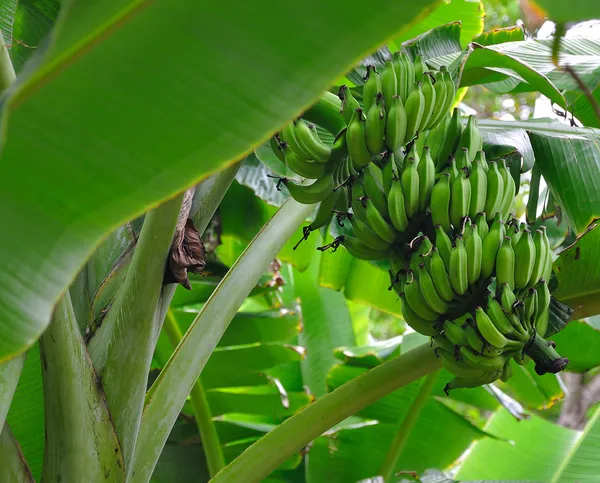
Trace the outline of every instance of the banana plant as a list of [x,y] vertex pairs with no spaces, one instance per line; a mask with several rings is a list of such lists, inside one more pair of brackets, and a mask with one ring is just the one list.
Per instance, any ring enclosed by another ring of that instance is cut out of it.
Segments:
[[[335,176],[317,163],[301,177],[318,177],[317,185],[307,190],[293,173],[300,163],[281,165],[268,141],[275,131],[298,130],[298,147],[319,161],[327,161],[343,124],[352,156],[364,169],[372,159],[363,142],[365,123],[378,123],[387,115],[398,150],[414,133],[427,131],[456,100],[454,89],[480,84],[499,91],[535,90],[567,108],[562,91],[571,89],[561,72],[525,62],[531,52],[547,52],[547,45],[482,32],[483,11],[479,2],[404,1],[349,4],[341,1],[276,6],[261,1],[226,12],[214,4],[75,1],[2,3],[4,35],[0,63],[3,109],[1,197],[7,236],[0,237],[0,331],[0,479],[10,481],[60,480],[129,482],[210,480],[218,481],[326,481],[376,477],[392,482],[396,472],[453,467],[472,443],[476,449],[462,465],[459,477],[480,478],[481,461],[489,457],[488,443],[505,444],[504,417],[546,407],[562,394],[557,376],[537,376],[531,366],[519,366],[515,380],[443,396],[449,378],[429,339],[414,334],[377,344],[368,340],[363,304],[410,321],[405,304],[399,304],[381,264],[358,259],[372,254],[352,242],[348,231],[358,217],[327,230],[328,210],[313,206],[332,190]],[[532,184],[543,178],[562,214],[576,243],[555,260],[555,294],[563,311],[583,318],[600,312],[589,289],[598,290],[595,272],[597,189],[598,130],[539,122],[513,123],[481,122],[481,147],[510,162],[502,166],[504,179],[513,180],[533,169]],[[393,97],[391,51],[401,47],[416,70],[423,82],[405,98],[408,121],[399,100],[386,107],[380,100]],[[549,470],[553,480],[575,474],[594,445],[595,415],[582,436],[561,432],[561,448],[580,443],[584,452],[554,451],[564,462]],[[217,212],[222,243],[211,256],[201,238]],[[364,66],[381,66],[382,95],[367,99],[362,73],[375,82],[375,70]],[[382,204],[370,191],[364,210],[370,222],[388,234],[376,215]],[[412,197],[407,217],[425,216],[428,200]],[[434,180],[435,171],[420,173],[416,164],[401,186],[420,186],[416,175]],[[531,459],[523,458],[508,478],[530,478]],[[225,26],[236,47],[214,41]],[[564,317],[547,321],[552,335],[564,327]],[[437,433],[423,436],[432,419],[443,425]],[[298,33],[290,37],[286,19],[292,17]],[[431,26],[464,20],[467,27],[453,24],[431,30]],[[297,117],[312,115],[315,129]],[[441,91],[448,100],[441,104],[432,101]],[[467,176],[458,177],[463,199]],[[367,142],[374,150],[382,143],[374,137]],[[431,78],[423,73],[449,65]],[[554,337],[568,339],[569,328]],[[588,194],[581,206],[577,191]],[[263,203],[245,185],[272,204]]]

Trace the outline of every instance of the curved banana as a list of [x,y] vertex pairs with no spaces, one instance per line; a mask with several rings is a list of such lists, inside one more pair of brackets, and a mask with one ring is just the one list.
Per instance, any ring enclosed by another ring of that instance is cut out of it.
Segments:
[[404,287],[404,293],[406,297],[407,304],[421,319],[433,322],[439,318],[439,314],[434,311],[427,305],[417,281],[413,275],[413,280],[406,283]]
[[270,146],[272,150],[276,156],[281,162],[285,164],[285,159],[284,150],[287,146],[287,144],[281,141],[280,137],[276,134],[269,139]]
[[465,169],[463,168],[471,169],[472,164],[469,158],[469,152],[468,148],[464,147],[460,147],[454,152],[454,157],[456,161],[456,167],[459,171]]
[[483,150],[476,152],[474,163],[477,161],[480,163],[486,175],[489,169],[489,165],[488,165],[485,153]]
[[451,193],[450,216],[451,222],[456,230],[458,230],[463,219],[468,216],[469,212],[471,196],[471,186],[468,177],[468,168],[461,170],[458,177],[452,182]]
[[498,330],[504,335],[526,342],[529,338],[529,336],[525,330],[519,330],[523,327],[516,328],[506,314],[497,299],[490,293],[487,298],[487,306],[485,310],[490,319]]
[[364,109],[367,113],[374,102],[378,94],[382,92],[382,86],[380,76],[373,65],[367,65],[366,79],[363,88],[363,103]]
[[406,212],[404,196],[401,183],[399,179],[393,181],[390,189],[388,193],[388,209],[392,225],[401,232],[405,231],[409,224],[408,218]]
[[409,219],[417,213],[419,206],[419,175],[416,162],[414,158],[408,158],[401,176],[401,182],[405,200],[406,214]]
[[468,287],[467,264],[467,254],[463,239],[460,235],[455,238],[455,246],[452,250],[450,257],[449,270],[449,276],[453,289],[458,295],[462,295],[467,291]]
[[436,354],[440,357],[443,367],[456,376],[464,378],[479,378],[484,370],[477,368],[465,363],[463,359],[457,359],[453,352],[449,352],[440,348],[436,350]]
[[[444,110],[448,111],[453,105],[456,93],[456,86],[454,82],[450,73],[442,66],[440,69],[443,75],[443,80],[446,85],[446,104]],[[462,125],[461,127],[461,133],[462,131]],[[459,137],[456,141],[458,142]]]
[[423,59],[421,55],[416,55],[414,60],[413,60],[415,80],[416,82],[422,81],[423,77],[423,74],[428,71],[428,68]]
[[464,317],[454,320],[444,320],[442,327],[443,331],[443,335],[451,342],[456,346],[469,345],[463,327],[465,323],[465,315]]
[[504,348],[507,344],[508,340],[504,334],[496,327],[488,315],[481,306],[475,307],[475,319],[478,330],[487,343],[498,349]]
[[478,233],[477,225],[473,224],[469,224],[466,228],[465,242],[465,246],[467,254],[467,275],[469,284],[473,284],[480,278],[481,270],[483,247],[482,241]]
[[382,239],[373,229],[370,225],[366,223],[357,216],[355,215],[350,215],[349,218],[351,225],[357,240],[370,249],[382,252],[388,250],[391,244],[387,241]]
[[382,183],[383,179],[383,174],[380,168],[373,163],[369,163],[363,170],[363,184],[366,195],[375,206],[383,218],[389,219],[388,202],[385,195]]
[[426,320],[420,317],[410,306],[406,298],[405,292],[401,292],[399,295],[402,301],[402,316],[404,320],[412,329],[421,334],[427,336],[435,336],[439,334],[439,332],[436,327],[433,320]]
[[406,99],[406,90],[407,70],[407,66],[405,62],[405,58],[400,51],[395,51],[392,56],[392,64],[393,64],[396,76],[397,84],[396,92],[402,99]]
[[300,203],[305,204],[314,204],[324,200],[334,189],[333,173],[327,173],[310,185],[300,185],[287,180],[284,181],[291,196]]
[[549,316],[549,308],[551,296],[547,283],[541,278],[535,286],[537,293],[537,297],[536,318],[534,323],[534,327],[537,333],[544,337],[547,331]]
[[478,155],[473,163],[469,178],[471,186],[471,197],[469,209],[469,216],[474,221],[478,213],[484,212],[487,198],[487,178],[481,159]]
[[529,230],[525,229],[517,244],[515,251],[515,272],[514,276],[515,286],[518,289],[525,288],[529,283],[534,269],[536,254],[536,250],[534,241]]
[[450,217],[451,189],[450,186],[450,174],[446,172],[447,173],[442,173],[441,177],[434,186],[431,193],[430,203],[431,209],[432,222],[434,226],[440,226],[446,234],[452,232],[452,227]]
[[462,132],[462,124],[459,110],[455,108],[446,128],[443,143],[439,150],[436,165],[439,170],[445,166],[446,166],[450,156],[455,152],[460,137]]
[[394,96],[389,100],[390,106],[388,112],[385,129],[385,145],[392,151],[396,151],[403,146],[406,139],[407,129],[407,113],[400,97],[398,96]]
[[425,300],[433,311],[439,314],[443,314],[448,311],[449,305],[440,295],[435,288],[433,281],[424,263],[419,263],[417,277],[422,295]]
[[317,163],[327,163],[331,155],[331,148],[321,141],[318,137],[309,127],[304,120],[300,119],[298,121],[292,124],[296,141],[302,150],[309,155],[310,159],[314,159]]
[[481,212],[474,218],[474,222],[477,226],[479,234],[483,242],[487,236],[489,232],[489,227],[487,221],[485,212]]
[[298,158],[305,161],[309,160],[314,163],[314,160],[311,156],[311,154],[307,152],[301,147],[296,138],[295,121],[290,123],[283,128],[281,132],[281,136],[283,140],[287,145],[292,152],[295,153]]
[[497,284],[501,285],[506,283],[513,291],[515,287],[514,283],[515,267],[515,256],[510,239],[511,238],[505,236],[498,250],[496,258],[496,276]]
[[447,163],[447,159],[440,159],[439,153],[443,146],[447,127],[450,121],[449,113],[445,115],[441,116],[438,122],[431,129],[427,137],[426,144],[430,149],[430,153],[436,166],[436,171],[439,172],[443,170]]
[[452,242],[449,237],[439,224],[434,227],[436,235],[435,244],[444,263],[448,269],[450,262],[450,258],[452,251]]
[[487,343],[482,337],[477,330],[472,324],[476,324],[471,318],[471,323],[466,324],[463,329],[468,342],[468,346],[476,353],[483,354],[485,347]]
[[433,85],[435,92],[435,102],[432,114],[425,128],[429,129],[433,128],[446,112],[444,109],[446,101],[446,85],[443,81],[443,75],[441,72],[437,72],[434,76],[435,83]]
[[367,112],[365,127],[365,139],[368,150],[373,154],[380,154],[384,149],[384,142],[386,123],[386,111],[383,102],[383,96],[379,93]]
[[549,247],[545,244],[543,230],[537,229],[533,236],[534,247],[536,255],[532,269],[532,271],[529,282],[529,286],[533,286],[543,277],[547,255],[548,255]]
[[429,147],[425,146],[423,149],[423,155],[420,160],[417,169],[419,176],[419,209],[422,213],[430,204],[433,189],[435,185],[435,164],[430,154]]
[[[386,221],[370,199],[367,199],[365,208],[366,212],[367,222],[379,237],[392,244],[396,239],[398,234],[392,226]],[[386,205],[386,211],[387,209],[387,203]]]
[[514,306],[517,301],[516,297],[514,293],[508,284],[503,284],[497,289],[500,293],[500,300],[503,310],[508,314],[512,314],[514,310]]
[[425,101],[420,82],[419,82],[409,95],[406,101],[405,107],[407,118],[407,126],[405,139],[409,141],[413,139],[417,133],[419,127],[425,110]]
[[499,215],[495,217],[489,232],[483,241],[482,252],[482,263],[481,274],[485,277],[490,277],[494,271],[498,251],[504,237],[505,229],[504,224]]
[[438,294],[447,302],[451,302],[454,298],[454,292],[444,263],[436,247],[435,246],[432,250],[431,256],[428,267],[429,273]]
[[340,242],[341,245],[345,247],[348,252],[354,257],[359,259],[372,261],[384,259],[388,256],[388,251],[380,251],[369,248],[356,238],[344,235]]
[[535,323],[536,316],[537,302],[537,291],[535,287],[530,287],[523,299],[524,305],[524,314],[526,319],[526,323],[533,328]]
[[365,130],[362,109],[358,108],[355,111],[347,127],[346,136],[346,141],[349,153],[357,167],[361,168],[369,164],[372,160],[372,156],[367,147],[366,142]]
[[311,232],[329,224],[333,217],[333,210],[340,198],[345,196],[344,188],[337,191],[334,191],[321,202],[313,222],[307,227],[309,232]]
[[520,230],[518,220],[514,219],[505,224],[506,232],[506,236],[509,236],[511,239],[511,244],[515,252],[517,245],[523,234],[523,231]]
[[467,124],[461,135],[458,145],[459,148],[467,148],[470,154],[469,159],[470,163],[474,160],[476,153],[482,150],[483,145],[482,138],[477,125],[477,120],[475,115],[470,115],[468,119]]
[[501,371],[484,371],[477,377],[468,378],[462,377],[454,377],[451,381],[447,383],[444,389],[444,391],[448,396],[450,391],[454,389],[467,388],[473,388],[481,386],[486,384],[490,384],[497,380],[501,375]]
[[297,154],[288,147],[285,147],[283,151],[286,166],[294,172],[302,177],[309,179],[318,179],[325,175],[327,169],[327,165],[319,163],[309,162],[300,158]]
[[493,219],[502,207],[504,192],[504,182],[496,162],[491,161],[488,163],[489,167],[487,175],[487,193],[485,207],[484,211],[486,212],[488,221]]
[[424,99],[425,100],[423,113],[418,129],[419,132],[424,131],[428,126],[431,118],[434,113],[435,104],[436,100],[436,92],[433,85],[431,75],[425,74],[422,80],[422,91]]
[[354,97],[350,89],[346,85],[342,85],[339,90],[338,95],[339,98],[342,102],[341,109],[340,111],[344,120],[347,125],[349,124],[356,109],[360,108],[360,104],[358,102]]
[[382,172],[382,185],[384,193],[389,194],[393,181],[398,177],[396,165],[394,160],[395,156],[393,152],[385,152],[382,161],[383,165]]
[[499,210],[503,213],[503,217],[505,220],[509,218],[510,214],[510,209],[513,203],[516,192],[516,187],[515,182],[510,172],[506,166],[505,160],[503,158],[500,163],[499,171],[500,171],[503,181],[503,190],[504,190],[502,202]]
[[476,354],[473,350],[466,346],[462,346],[459,351],[465,362],[473,367],[490,371],[497,370],[502,370],[507,358],[504,354],[496,357],[489,357],[482,355]]
[[381,91],[383,95],[386,106],[386,110],[390,111],[389,110],[391,106],[389,102],[397,92],[397,81],[394,67],[392,61],[387,60],[381,70]]

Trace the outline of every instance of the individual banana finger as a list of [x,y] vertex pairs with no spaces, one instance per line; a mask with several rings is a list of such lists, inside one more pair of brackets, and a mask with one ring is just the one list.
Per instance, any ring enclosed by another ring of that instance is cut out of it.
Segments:
[[475,319],[478,330],[487,343],[498,349],[504,348],[508,344],[508,339],[501,333],[481,306],[475,307]]
[[449,308],[448,304],[437,291],[430,275],[424,263],[419,263],[418,268],[417,277],[422,295],[433,311],[441,315],[445,313]]
[[439,295],[447,302],[451,302],[454,298],[454,292],[444,263],[436,247],[433,247],[429,264],[428,269],[435,287]]
[[485,207],[484,211],[486,212],[488,221],[493,219],[502,207],[504,192],[504,182],[496,162],[490,160],[489,165],[489,169],[487,175],[487,191]]
[[412,280],[407,281],[404,288],[404,292],[409,306],[420,318],[428,321],[433,322],[439,318],[439,314],[432,310],[428,305],[424,298],[419,285],[413,274]]
[[409,141],[413,139],[417,133],[423,117],[425,108],[425,100],[420,83],[419,81],[406,100],[405,108],[407,117],[407,127],[405,140]]
[[468,177],[469,175],[468,168],[464,168],[460,172],[458,177],[452,182],[451,191],[450,218],[451,222],[456,230],[458,230],[463,219],[468,216],[469,212],[471,196],[471,186]]
[[386,112],[383,101],[383,96],[379,92],[367,112],[365,127],[365,139],[368,150],[373,154],[378,154],[384,151],[384,142],[386,122]]
[[524,288],[529,284],[535,264],[536,250],[534,241],[529,230],[525,229],[518,242],[514,251],[515,255],[515,272],[514,276],[515,286],[518,290]]
[[414,330],[423,335],[430,336],[435,336],[439,334],[439,331],[434,323],[437,318],[433,320],[426,320],[419,316],[411,307],[407,300],[405,292],[401,292],[400,297],[402,301],[402,315],[405,322]]
[[363,88],[363,106],[365,111],[368,112],[370,108],[375,101],[377,95],[382,92],[382,86],[380,76],[373,65],[367,65],[366,79]]
[[361,168],[369,164],[372,160],[372,156],[367,147],[365,133],[365,122],[362,109],[358,108],[355,111],[348,125],[346,133],[346,140],[349,153],[357,167]]
[[452,286],[454,290],[458,295],[462,295],[467,291],[468,287],[467,262],[467,255],[462,236],[457,236],[455,240],[455,246],[452,250],[450,257],[449,270],[449,275]]
[[420,160],[417,169],[419,176],[419,209],[421,212],[425,212],[425,210],[430,204],[432,193],[435,183],[435,165],[429,151],[429,147],[425,146],[423,149],[423,155]]
[[432,222],[434,226],[439,226],[447,233],[452,233],[452,228],[450,216],[451,193],[450,178],[450,173],[442,173],[441,177],[434,186],[431,193],[430,203],[431,209]]
[[417,213],[419,206],[419,185],[420,183],[416,160],[409,157],[406,163],[403,171],[401,175],[401,182],[405,200],[406,214],[409,219]]
[[334,190],[333,173],[327,173],[310,185],[302,185],[286,180],[284,182],[291,196],[300,203],[305,204],[314,204],[324,200]]
[[505,236],[496,256],[496,277],[497,283],[501,285],[505,283],[513,290],[515,286],[514,278],[515,272],[515,257],[510,238]]

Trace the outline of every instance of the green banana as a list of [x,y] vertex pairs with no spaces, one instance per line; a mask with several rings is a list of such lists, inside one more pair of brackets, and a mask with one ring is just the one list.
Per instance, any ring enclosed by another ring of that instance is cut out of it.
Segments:
[[481,275],[485,277],[490,277],[494,271],[498,251],[504,237],[505,229],[504,224],[499,215],[496,216],[488,234],[483,241],[482,252],[482,262]]
[[[396,239],[398,234],[392,226],[386,221],[370,199],[367,199],[365,208],[366,212],[367,222],[371,227],[381,238],[390,243],[393,243]],[[387,203],[386,205],[386,211],[387,209]]]
[[420,83],[417,83],[417,87],[412,90],[405,103],[405,107],[407,118],[407,124],[405,140],[411,141],[417,133],[425,110],[425,100]]
[[312,163],[302,159],[293,151],[289,147],[285,147],[283,151],[286,166],[298,175],[308,179],[317,179],[323,177],[327,169],[327,165],[319,163]]
[[487,193],[484,211],[486,212],[488,221],[493,219],[502,207],[504,192],[504,183],[502,175],[498,169],[497,163],[493,161],[488,162],[489,168],[487,175]]
[[449,159],[448,167],[448,171],[450,175],[450,181],[451,185],[453,183],[455,179],[457,179],[460,173],[457,167],[456,161],[454,157],[452,155]]
[[515,255],[511,243],[510,238],[505,236],[498,250],[496,258],[496,277],[497,283],[501,285],[507,283],[511,290],[514,290],[515,260]]
[[388,105],[389,100],[391,100],[393,96],[397,94],[397,81],[394,67],[392,61],[387,60],[381,70],[381,91],[383,95],[386,106],[386,110],[390,111],[389,110],[391,106]]
[[525,342],[529,339],[527,332],[520,327],[516,328],[506,314],[498,301],[492,294],[488,294],[487,301],[487,307],[485,311],[488,316],[494,325],[503,335],[513,337]]
[[436,236],[435,240],[435,244],[444,263],[447,268],[449,267],[451,252],[452,254],[452,242],[447,234],[440,225],[436,225],[434,228]]
[[[445,111],[448,111],[452,107],[456,93],[456,86],[453,81],[450,73],[446,70],[447,71],[443,71],[443,79],[446,86],[446,100]],[[461,128],[462,131],[462,125]]]
[[401,232],[405,231],[409,224],[408,218],[406,212],[405,201],[401,183],[398,179],[393,181],[390,189],[388,193],[388,209],[392,225]]
[[436,92],[432,82],[431,75],[427,74],[423,76],[422,85],[422,91],[425,102],[424,105],[424,109],[423,113],[418,129],[419,132],[424,131],[429,125],[430,120],[434,112],[435,105],[436,99]]
[[333,173],[327,173],[310,185],[300,185],[287,180],[284,181],[291,196],[300,203],[305,204],[314,204],[324,200],[334,189]]
[[423,319],[418,315],[415,312],[410,306],[406,298],[406,294],[402,292],[400,295],[402,302],[402,316],[404,320],[412,329],[421,334],[430,337],[438,335],[439,333],[433,321]]
[[466,227],[467,233],[465,237],[465,246],[467,254],[467,275],[469,284],[473,284],[480,278],[483,248],[482,241],[478,233],[477,225],[473,224],[470,224]]
[[340,198],[345,196],[344,188],[336,191],[332,191],[320,204],[314,220],[308,227],[308,231],[311,232],[329,224],[333,217],[333,210]]
[[387,241],[382,239],[369,224],[365,223],[360,217],[351,214],[349,217],[350,222],[357,240],[370,249],[382,252],[390,248],[391,244]]
[[348,157],[348,152],[346,140],[346,127],[335,137],[331,153],[331,160],[337,163],[344,160]]
[[439,153],[441,148],[443,147],[444,139],[447,127],[450,121],[449,113],[442,116],[437,124],[431,128],[428,135],[426,144],[430,147],[430,153],[436,165],[436,171],[440,173],[445,167],[448,159],[440,159]]
[[414,158],[409,158],[401,175],[401,182],[405,200],[406,214],[409,219],[417,213],[419,206],[419,175],[416,162]]
[[451,302],[454,298],[454,292],[444,263],[436,247],[433,247],[428,266],[429,273],[438,294],[447,302]]
[[363,184],[366,195],[375,206],[383,218],[389,219],[388,202],[385,195],[382,180],[383,182],[383,174],[380,168],[373,163],[369,163],[363,170]]
[[395,156],[393,152],[387,152],[383,154],[382,162],[383,166],[382,170],[382,185],[384,193],[389,193],[394,179],[398,177],[396,165],[395,160]]
[[551,296],[547,283],[541,278],[535,286],[537,293],[537,302],[536,313],[537,313],[534,325],[536,331],[540,336],[544,337],[547,331],[549,316],[549,308]]
[[454,109],[453,113],[448,122],[444,135],[443,143],[439,149],[436,161],[436,166],[438,167],[438,171],[446,165],[450,156],[455,152],[460,137],[462,132],[462,123],[458,109]]
[[432,310],[428,305],[424,298],[418,283],[413,274],[413,280],[406,283],[404,287],[404,292],[407,302],[410,307],[421,319],[433,322],[439,318],[439,314]]
[[436,350],[436,354],[440,357],[443,367],[456,376],[464,378],[475,378],[480,377],[483,371],[480,369],[467,364],[461,359],[457,359],[453,352],[449,352],[440,348]]
[[392,64],[393,64],[396,76],[397,84],[396,92],[402,99],[406,99],[406,90],[407,70],[407,66],[405,62],[405,58],[400,51],[395,51],[392,56]]
[[477,161],[479,161],[486,175],[489,169],[489,166],[487,162],[485,152],[483,151],[478,151],[475,156],[474,164]]
[[483,243],[489,232],[489,227],[486,218],[485,212],[481,212],[474,218],[474,222],[478,228],[478,233]]
[[484,371],[477,377],[468,378],[462,377],[455,377],[449,382],[448,382],[444,388],[444,391],[448,396],[450,391],[454,389],[467,388],[473,388],[481,386],[487,384],[491,384],[499,378],[501,374],[499,371]]
[[450,183],[450,174],[446,172],[447,173],[442,173],[441,177],[434,186],[431,193],[430,203],[431,209],[432,222],[434,226],[439,226],[447,233],[452,233],[452,227],[450,217],[451,190]]
[[308,160],[314,161],[310,154],[303,149],[298,142],[296,138],[296,133],[295,129],[294,122],[291,122],[282,129],[281,134],[284,142],[285,142],[292,152],[296,154],[298,158],[305,161]]
[[450,257],[449,270],[449,276],[453,289],[458,295],[462,295],[467,291],[468,287],[467,262],[467,254],[463,239],[460,235],[455,238],[455,246],[452,250]]
[[458,230],[464,217],[468,216],[469,212],[471,195],[471,186],[468,177],[468,168],[461,170],[458,177],[453,181],[451,189],[450,220],[456,230]]
[[425,300],[433,311],[439,314],[443,314],[448,311],[449,305],[438,293],[431,277],[424,263],[419,263],[417,277],[422,295]]
[[501,305],[506,314],[512,314],[514,311],[514,306],[517,301],[516,297],[514,293],[508,284],[504,284],[499,286],[500,298]]
[[544,235],[541,229],[537,229],[533,236],[534,248],[536,256],[535,255],[532,271],[528,285],[531,286],[535,285],[544,275],[545,265],[549,250],[549,247],[545,244]]
[[513,219],[508,223],[506,225],[506,235],[511,238],[511,244],[514,250],[516,251],[517,246],[523,234],[523,233],[519,228],[519,224],[517,219]]
[[362,168],[371,162],[372,156],[367,147],[365,139],[365,130],[362,109],[358,108],[355,111],[347,127],[346,136],[346,140],[349,153],[357,167]]
[[468,342],[468,346],[476,353],[483,354],[486,344],[485,340],[481,336],[475,327],[471,325],[476,323],[471,319],[471,323],[467,324],[463,327],[464,332]]
[[462,317],[455,320],[445,320],[442,325],[443,335],[451,342],[456,346],[469,345],[463,327],[465,323],[467,317],[466,315]]
[[508,359],[505,364],[503,368],[502,375],[501,373],[500,379],[502,382],[506,382],[511,378],[513,374],[513,370],[511,364],[510,359]]
[[536,250],[534,241],[529,230],[527,228],[523,233],[518,242],[515,251],[515,272],[514,276],[515,286],[518,289],[525,288],[530,282],[534,267],[536,255]]
[[446,101],[446,85],[443,81],[443,73],[437,72],[434,76],[435,82],[433,85],[435,92],[435,102],[432,115],[429,119],[426,129],[430,129],[436,125],[436,124],[442,117],[446,112],[444,109]]
[[316,134],[312,131],[304,120],[300,119],[297,122],[293,123],[294,135],[297,142],[303,151],[309,155],[309,157],[319,163],[327,163],[331,155],[331,148],[321,141]]
[[535,323],[537,303],[537,291],[535,287],[530,287],[523,299],[524,305],[524,313],[526,324],[533,328]]
[[509,170],[507,169],[506,164],[504,159],[502,159],[499,169],[503,180],[503,189],[504,191],[501,205],[500,210],[503,214],[503,219],[508,219],[510,215],[510,209],[512,205],[516,192],[516,187],[515,182]]
[[465,169],[463,168],[471,169],[472,164],[469,158],[469,150],[463,146],[462,148],[458,148],[454,154],[454,156],[456,163],[456,167],[459,171]]
[[484,212],[486,203],[487,193],[487,177],[482,164],[481,158],[477,156],[474,161],[470,174],[469,179],[471,186],[471,197],[469,211],[469,215],[472,220],[475,220],[477,214]]
[[428,68],[423,59],[421,55],[416,55],[414,60],[413,63],[414,67],[415,81],[420,82],[423,78],[423,74],[428,71]]
[[363,244],[359,239],[345,235],[343,235],[340,240],[340,244],[345,247],[349,254],[358,259],[373,261],[378,260],[385,259],[390,251],[380,251],[372,249]]
[[407,114],[401,99],[398,95],[391,98],[389,111],[387,117],[385,129],[385,145],[392,151],[396,151],[403,146],[406,139],[407,129]]
[[365,139],[368,150],[373,154],[378,154],[382,152],[384,148],[384,140],[386,124],[386,111],[384,106],[382,94],[379,93],[367,112],[365,127]]
[[277,157],[281,162],[285,164],[285,156],[283,151],[287,144],[281,141],[280,137],[276,134],[269,139],[270,146],[272,150]]
[[459,351],[460,354],[465,362],[473,367],[485,370],[500,370],[502,369],[507,358],[505,355],[494,357],[487,357],[483,355],[476,354],[470,347],[462,346]]
[[470,115],[468,119],[467,124],[461,135],[460,139],[458,143],[458,148],[467,148],[470,154],[469,161],[471,162],[474,160],[476,153],[482,150],[483,144],[482,138],[477,125],[477,120],[475,115]]
[[349,124],[356,109],[360,108],[360,104],[358,102],[354,97],[350,89],[346,85],[342,85],[339,90],[338,95],[339,98],[342,102],[341,109],[340,111],[344,120],[347,125]]
[[422,213],[430,204],[433,188],[435,184],[435,165],[431,156],[430,153],[429,147],[423,147],[423,155],[420,160],[417,169],[419,176],[419,209]]
[[368,112],[371,107],[374,103],[376,98],[382,91],[382,86],[380,76],[373,65],[367,65],[366,79],[363,88],[363,106],[365,111]]

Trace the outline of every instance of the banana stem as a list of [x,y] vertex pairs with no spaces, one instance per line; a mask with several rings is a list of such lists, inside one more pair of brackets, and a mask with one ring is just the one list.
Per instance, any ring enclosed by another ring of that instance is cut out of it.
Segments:
[[418,394],[411,405],[394,438],[387,453],[379,473],[385,483],[390,481],[397,463],[408,440],[408,438],[424,406],[432,391],[434,385],[439,376],[440,372],[439,370],[428,375],[422,384]]
[[[212,477],[225,466],[225,462],[219,437],[212,419],[212,415],[201,380],[198,378],[190,393],[191,402],[194,410],[194,415],[201,439],[208,467],[209,475]],[[173,313],[169,308],[163,328],[174,349],[178,346],[183,336]]]
[[393,391],[439,369],[442,365],[429,344],[424,344],[392,360],[378,366],[339,387],[316,401],[285,421],[247,449],[237,458],[214,477],[210,482],[217,483],[240,481],[251,483],[263,481],[267,476],[288,458],[339,422]]
[[535,370],[538,375],[542,375],[549,372],[556,374],[564,369],[567,365],[569,360],[560,356],[556,351],[552,342],[546,340],[536,333],[529,343],[526,346],[523,352],[530,357],[535,363]]

